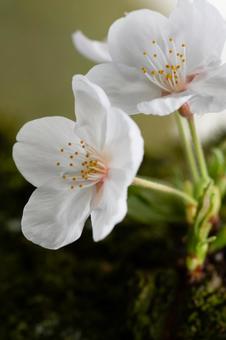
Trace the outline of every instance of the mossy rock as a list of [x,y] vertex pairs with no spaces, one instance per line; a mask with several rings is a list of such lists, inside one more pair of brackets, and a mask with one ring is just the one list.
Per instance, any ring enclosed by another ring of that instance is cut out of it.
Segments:
[[[131,330],[133,335],[132,339],[139,340],[143,339],[156,340],[222,340],[226,339],[226,288],[221,266],[221,276],[214,265],[209,265],[199,282],[190,282],[181,270],[176,268],[168,269],[160,269],[155,271],[139,272],[136,278],[131,284],[133,295],[133,299],[129,310],[130,320],[128,325]],[[220,264],[224,266],[224,262]]]

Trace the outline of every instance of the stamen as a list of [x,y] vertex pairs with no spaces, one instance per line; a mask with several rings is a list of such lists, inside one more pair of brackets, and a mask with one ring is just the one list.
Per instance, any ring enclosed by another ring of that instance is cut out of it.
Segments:
[[[181,52],[178,48],[173,37],[169,37],[168,40],[169,47],[164,51],[157,42],[156,40],[152,40],[152,45],[155,45],[150,47],[150,52],[146,51],[143,52],[143,56],[146,58],[146,62],[145,67],[141,68],[142,73],[153,83],[157,86],[161,88],[165,92],[169,93],[176,92],[180,92],[184,87],[186,83],[186,45],[183,41],[179,47],[184,48]],[[166,42],[164,40],[164,45]],[[148,66],[149,63],[150,69]]]
[[[65,180],[67,180],[67,184],[69,181],[69,188],[72,189],[77,188],[75,187],[81,188],[94,185],[103,180],[108,173],[108,169],[101,155],[92,147],[81,139],[78,143],[73,143],[71,142],[67,143],[67,147],[61,148],[58,150],[64,150],[64,159],[70,159],[74,161],[70,163],[57,162],[56,164],[57,166],[61,165],[61,168],[64,169],[64,173],[59,176]],[[70,146],[74,148],[72,150],[68,148]],[[77,182],[77,186],[75,185]]]

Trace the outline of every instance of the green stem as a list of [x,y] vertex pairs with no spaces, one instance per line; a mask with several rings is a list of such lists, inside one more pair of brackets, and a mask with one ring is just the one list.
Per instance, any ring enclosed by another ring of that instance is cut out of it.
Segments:
[[144,188],[162,192],[165,193],[173,195],[179,198],[184,200],[188,204],[196,206],[197,205],[197,201],[192,197],[184,192],[169,186],[162,184],[158,183],[148,180],[143,179],[136,177],[133,182],[133,185],[139,186]]
[[186,135],[184,128],[183,122],[181,117],[179,113],[177,112],[175,118],[176,116],[176,120],[180,137],[182,140],[187,158],[188,163],[190,167],[190,169],[194,182],[198,182],[199,176],[199,175],[195,158],[193,153],[192,146]]
[[194,151],[195,149],[197,159],[199,164],[201,174],[203,178],[203,179],[208,180],[209,178],[207,167],[203,151],[201,143],[199,137],[197,133],[194,117],[192,114],[187,120],[188,120],[189,127],[193,142],[194,146]]

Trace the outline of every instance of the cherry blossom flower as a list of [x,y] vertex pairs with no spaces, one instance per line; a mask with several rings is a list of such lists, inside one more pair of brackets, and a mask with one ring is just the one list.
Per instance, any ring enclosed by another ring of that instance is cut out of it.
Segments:
[[179,109],[184,103],[189,103],[191,110],[196,113],[218,112],[224,109],[226,105],[225,89],[226,85],[226,64],[221,65],[221,56],[226,37],[226,23],[219,11],[206,0],[179,0],[177,6],[168,18],[158,13],[147,9],[135,11],[116,21],[110,28],[107,43],[112,61],[104,64],[97,65],[88,72],[87,77],[103,88],[109,97],[112,105],[119,107],[129,114],[140,112],[157,115],[167,115]]
[[24,209],[22,220],[22,230],[26,238],[37,244],[50,249],[57,249],[74,241],[80,237],[86,220],[91,214],[91,220],[94,240],[99,241],[106,237],[114,227],[118,223],[125,217],[127,210],[127,188],[132,183],[143,157],[143,140],[136,124],[121,110],[111,107],[109,100],[102,89],[88,81],[85,77],[78,75],[73,78],[73,88],[76,99],[76,122],[62,117],[47,117],[31,121],[24,125],[17,135],[17,141],[13,149],[13,157],[18,169],[27,180],[37,188],[32,195]]

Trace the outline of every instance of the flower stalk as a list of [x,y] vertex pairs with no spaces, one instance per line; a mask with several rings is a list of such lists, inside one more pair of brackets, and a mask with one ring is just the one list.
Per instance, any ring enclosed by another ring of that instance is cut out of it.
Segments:
[[187,159],[193,179],[195,183],[198,182],[199,177],[199,173],[197,167],[196,161],[193,153],[192,146],[186,135],[183,122],[181,117],[179,113],[177,111],[175,116],[179,134],[181,139],[183,143],[184,148],[187,158]]
[[195,122],[193,114],[187,118],[187,119],[191,135],[193,142],[194,148],[199,166],[202,178],[205,180],[208,180],[209,178],[208,171],[204,155],[202,146],[197,131]]
[[[220,190],[209,176],[206,162],[202,146],[197,131],[195,123],[194,116],[190,110],[189,105],[187,104],[180,109],[180,114],[186,118],[187,120],[193,144],[193,149],[189,147],[189,143],[184,132],[181,117],[177,118],[178,126],[186,151],[187,156],[193,176],[194,183],[199,190],[198,195],[198,205],[193,221],[189,220],[192,224],[189,230],[187,241],[187,251],[186,266],[191,273],[194,273],[202,268],[209,250],[209,246],[215,239],[215,237],[209,237],[209,234],[218,215],[221,204],[221,197]],[[198,171],[196,167],[196,160],[199,167],[201,178],[197,175]]]
[[170,194],[181,199],[186,203],[193,206],[197,206],[197,201],[191,196],[182,191],[166,185],[152,181],[136,177],[133,182],[133,186],[134,185],[148,189],[161,192],[163,193]]

